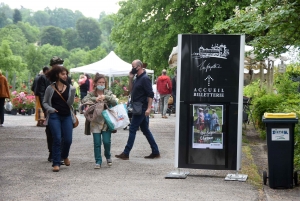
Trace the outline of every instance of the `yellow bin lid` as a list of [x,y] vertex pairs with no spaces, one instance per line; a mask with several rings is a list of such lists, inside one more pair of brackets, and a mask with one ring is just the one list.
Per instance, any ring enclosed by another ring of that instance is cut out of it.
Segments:
[[264,118],[296,118],[296,113],[292,112],[290,113],[264,113]]

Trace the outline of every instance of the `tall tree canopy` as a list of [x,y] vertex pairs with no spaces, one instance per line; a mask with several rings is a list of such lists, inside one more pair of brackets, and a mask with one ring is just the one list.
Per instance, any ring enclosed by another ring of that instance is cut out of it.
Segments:
[[229,0],[225,1],[215,0],[175,0],[177,1],[162,0],[158,1],[154,0],[128,0],[119,2],[121,7],[118,12],[114,17],[115,25],[112,32],[111,37],[118,45],[117,51],[125,60],[129,61],[138,58],[148,63],[149,67],[159,70],[167,66],[168,57],[173,47],[177,45],[177,38],[179,33],[207,33],[213,26],[216,22],[228,19],[233,13],[233,9],[237,6],[244,7],[250,4],[250,0]]
[[300,33],[299,31],[300,23],[299,19],[300,15],[300,5],[299,1],[291,0],[253,0],[251,5],[243,9],[235,8],[235,15],[224,23],[218,23],[211,32],[216,33],[242,33],[246,34],[248,41],[255,49],[255,53],[261,58],[265,58],[272,54],[276,56],[288,50],[289,46],[293,46],[300,47]]
[[47,44],[48,43],[52,45],[59,46],[63,45],[62,44],[62,40],[63,32],[60,28],[52,26],[48,26],[43,29],[41,35],[41,45]]
[[94,49],[98,46],[100,45],[100,41],[101,31],[99,25],[99,24],[95,19],[89,18],[81,18],[77,21],[76,25],[76,29],[79,36],[82,41],[82,45],[85,46],[89,47],[90,49]]
[[13,19],[13,23],[15,24],[19,22],[20,21],[22,21],[22,17],[21,13],[18,9],[14,9]]

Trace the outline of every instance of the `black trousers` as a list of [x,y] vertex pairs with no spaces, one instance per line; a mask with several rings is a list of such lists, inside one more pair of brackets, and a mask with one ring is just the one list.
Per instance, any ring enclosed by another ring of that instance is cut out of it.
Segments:
[[47,125],[45,130],[46,134],[47,142],[47,146],[50,153],[52,153],[52,146],[53,142],[52,144],[53,141],[52,134],[50,129],[48,125]]
[[4,108],[5,98],[0,98],[0,124],[3,124],[4,122]]

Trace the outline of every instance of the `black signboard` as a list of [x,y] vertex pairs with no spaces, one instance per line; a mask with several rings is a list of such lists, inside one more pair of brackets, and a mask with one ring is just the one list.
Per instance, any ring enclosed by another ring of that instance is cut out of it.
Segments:
[[179,113],[177,116],[176,139],[176,153],[175,166],[181,168],[212,169],[235,169],[239,168],[240,158],[241,133],[243,74],[244,50],[244,35],[210,35],[188,34],[183,34],[178,36],[178,53],[177,80],[179,84],[177,84],[177,106]]

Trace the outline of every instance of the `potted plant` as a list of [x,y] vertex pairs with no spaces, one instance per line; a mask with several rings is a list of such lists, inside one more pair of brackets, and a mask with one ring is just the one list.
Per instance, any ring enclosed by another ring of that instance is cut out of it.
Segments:
[[31,95],[27,95],[29,96],[26,96],[25,104],[26,112],[29,116],[30,115],[34,113],[33,110],[35,106],[35,96]]

